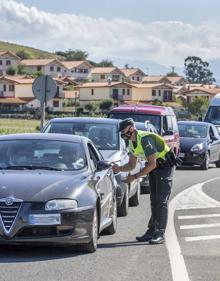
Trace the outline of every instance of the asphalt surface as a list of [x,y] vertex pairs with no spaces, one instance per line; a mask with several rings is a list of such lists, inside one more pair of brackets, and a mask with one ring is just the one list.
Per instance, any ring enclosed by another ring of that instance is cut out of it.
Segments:
[[[137,243],[134,237],[141,234],[145,231],[150,214],[149,203],[149,194],[141,195],[141,201],[139,207],[130,207],[128,216],[123,218],[118,218],[118,225],[117,234],[110,236],[102,236],[99,240],[99,246],[97,251],[92,254],[84,254],[77,252],[71,247],[66,248],[46,247],[17,247],[13,246],[9,247],[0,246],[0,280],[9,281],[39,280],[52,281],[69,280],[73,281],[77,280],[86,281],[106,280],[125,281],[131,280],[158,281],[172,281],[171,269],[166,245],[149,245],[146,243]],[[201,241],[197,243],[188,243],[183,239],[187,235],[192,235],[191,231],[195,230],[181,231],[178,215],[190,214],[199,212],[201,210],[186,210],[177,210],[175,214],[175,225],[184,258],[191,281],[220,281],[220,275],[218,272],[218,267],[220,260],[219,240]],[[171,200],[180,192],[194,184],[202,182],[220,176],[219,169],[213,167],[206,171],[202,171],[197,168],[187,168],[175,171],[174,184]],[[205,185],[204,190],[210,196],[220,199],[219,183]],[[220,231],[216,228],[213,233],[220,233]],[[209,229],[205,229],[203,233],[209,233]],[[220,212],[220,208],[213,211],[216,213]],[[206,209],[201,211],[206,213],[210,209]],[[201,228],[198,233],[202,234]],[[177,281],[181,281],[181,277]]]

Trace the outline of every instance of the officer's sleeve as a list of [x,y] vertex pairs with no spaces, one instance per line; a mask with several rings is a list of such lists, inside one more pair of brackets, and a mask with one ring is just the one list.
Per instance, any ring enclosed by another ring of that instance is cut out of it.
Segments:
[[147,137],[149,136],[146,136],[142,138],[141,141],[142,147],[144,151],[146,157],[150,156],[151,155],[156,153],[157,151],[155,143],[150,140],[151,139]]

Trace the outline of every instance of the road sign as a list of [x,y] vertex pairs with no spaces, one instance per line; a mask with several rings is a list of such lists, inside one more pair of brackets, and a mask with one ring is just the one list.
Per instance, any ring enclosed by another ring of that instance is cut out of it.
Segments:
[[47,75],[43,75],[38,77],[34,80],[32,87],[33,93],[34,95],[38,100],[46,102],[47,101],[51,100],[56,94],[57,90],[57,86],[56,82],[49,76]]
[[35,97],[40,101],[41,105],[41,129],[43,128],[45,120],[45,105],[46,101],[53,99],[56,94],[57,90],[57,86],[56,82],[49,76],[47,75],[43,75],[38,77],[34,80],[32,87],[32,90]]

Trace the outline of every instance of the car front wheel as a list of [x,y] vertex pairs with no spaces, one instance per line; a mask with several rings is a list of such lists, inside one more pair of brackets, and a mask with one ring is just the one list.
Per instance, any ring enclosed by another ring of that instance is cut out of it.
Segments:
[[140,184],[138,181],[137,185],[137,189],[136,192],[130,199],[130,206],[137,206],[139,205],[140,197]]
[[204,170],[208,170],[209,166],[209,153],[207,152],[205,156],[204,160],[201,166],[201,169]]
[[129,200],[129,190],[127,185],[126,184],[125,191],[122,203],[118,208],[118,216],[126,216],[128,214]]
[[89,243],[85,244],[84,244],[80,247],[82,250],[82,251],[87,253],[91,253],[95,252],[97,248],[98,232],[98,222],[97,209],[95,209],[93,216],[92,228],[91,235],[91,241]]

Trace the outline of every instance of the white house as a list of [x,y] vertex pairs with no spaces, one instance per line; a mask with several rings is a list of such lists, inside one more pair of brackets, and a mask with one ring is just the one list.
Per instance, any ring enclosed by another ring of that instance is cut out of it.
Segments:
[[90,80],[93,82],[105,82],[109,81],[116,82],[124,82],[122,81],[126,78],[124,74],[119,68],[115,67],[96,67],[92,69],[91,74]]
[[91,74],[92,65],[89,62],[85,61],[62,61],[62,63],[65,67],[67,71],[66,70],[65,76],[70,77],[77,81],[83,81],[88,79]]
[[126,77],[126,78],[132,82],[141,83],[143,79],[146,75],[141,69],[137,68],[123,68],[119,69],[121,70]]
[[68,70],[63,64],[63,63],[58,60],[54,59],[25,59],[20,62],[20,64],[24,66],[24,71],[25,71],[31,74],[38,72],[42,72],[42,74],[47,75],[49,75],[53,77],[59,77],[66,76]]
[[9,51],[0,51],[0,76],[5,75],[6,75],[6,72],[9,67],[17,68],[18,63],[19,65],[20,59],[20,58],[13,53]]

